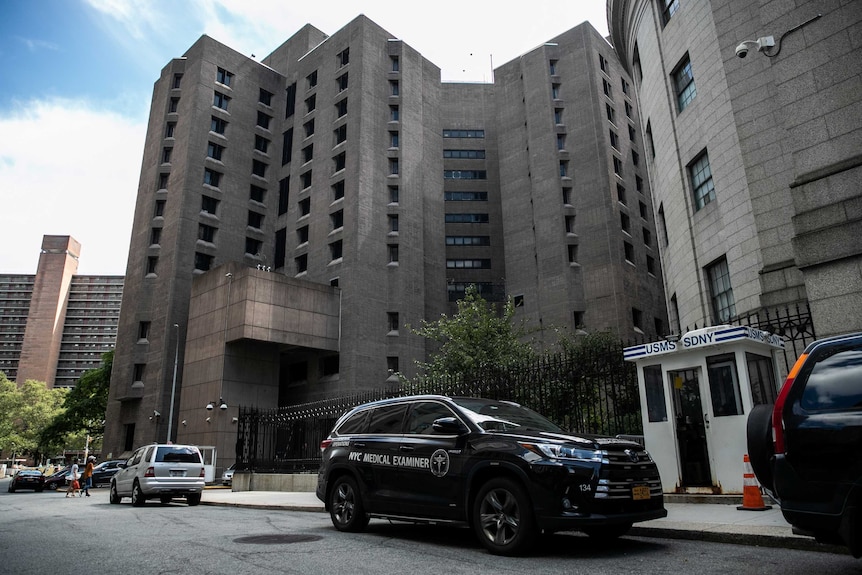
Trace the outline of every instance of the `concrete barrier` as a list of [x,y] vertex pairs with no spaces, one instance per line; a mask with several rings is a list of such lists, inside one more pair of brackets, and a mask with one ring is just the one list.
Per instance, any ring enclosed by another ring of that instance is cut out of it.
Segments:
[[233,476],[232,483],[232,491],[272,491],[295,492],[315,492],[317,483],[317,473],[297,474],[283,474],[251,473],[236,471]]

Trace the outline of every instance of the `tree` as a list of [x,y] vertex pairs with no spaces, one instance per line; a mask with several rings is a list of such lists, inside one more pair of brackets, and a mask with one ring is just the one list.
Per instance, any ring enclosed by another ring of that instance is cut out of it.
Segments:
[[43,431],[60,412],[67,390],[62,388],[49,389],[43,381],[27,380],[20,387],[8,380],[5,374],[0,374],[0,445],[7,453],[30,454],[36,459],[40,459],[40,437]]
[[105,417],[114,352],[110,351],[102,355],[101,367],[86,371],[79,379],[75,386],[66,396],[61,411],[43,431],[40,438],[42,447],[46,450],[59,447],[77,438],[78,443],[83,444],[87,435],[100,438],[104,432]]
[[441,344],[439,351],[432,356],[430,362],[417,362],[425,377],[432,378],[444,376],[463,378],[467,380],[480,376],[490,368],[527,363],[536,356],[528,339],[531,331],[513,322],[515,310],[511,297],[503,307],[502,314],[498,314],[494,306],[482,298],[475,286],[471,285],[466,289],[464,298],[457,302],[458,313],[451,317],[444,315],[435,322],[422,321],[422,326],[412,332]]

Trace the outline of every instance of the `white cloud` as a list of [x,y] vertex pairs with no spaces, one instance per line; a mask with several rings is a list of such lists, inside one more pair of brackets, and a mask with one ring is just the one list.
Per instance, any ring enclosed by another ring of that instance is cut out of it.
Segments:
[[51,100],[26,103],[0,118],[0,228],[3,238],[0,248],[0,273],[35,273],[43,235],[70,235],[83,244],[78,273],[90,275],[106,274],[121,275],[125,273],[131,226],[146,125],[94,107],[85,102],[69,100]]

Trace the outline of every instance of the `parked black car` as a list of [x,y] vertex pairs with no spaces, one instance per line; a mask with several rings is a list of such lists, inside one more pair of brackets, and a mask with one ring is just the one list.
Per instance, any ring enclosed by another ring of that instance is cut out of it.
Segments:
[[12,478],[8,486],[8,492],[13,493],[19,490],[33,490],[41,493],[44,489],[45,476],[41,471],[34,469],[21,469]]
[[809,345],[792,368],[774,404],[756,406],[749,415],[747,426],[749,458],[758,481],[779,503],[783,514],[795,533],[812,536],[823,543],[835,543],[847,546],[855,558],[862,557],[862,425],[862,332],[819,340]]
[[99,487],[101,485],[110,485],[111,479],[120,469],[119,465],[126,462],[123,460],[108,460],[97,464],[94,468],[92,485],[95,487]]
[[378,401],[358,407],[341,417],[328,437],[321,443],[322,459],[316,492],[330,514],[334,526],[341,531],[362,531],[371,518],[471,525],[483,545],[492,553],[510,555],[528,550],[539,531],[580,530],[596,538],[616,538],[626,533],[634,523],[667,516],[658,469],[639,443],[613,438],[570,434],[542,416],[515,403],[485,399],[432,396],[416,396]]
[[71,466],[67,466],[54,472],[54,473],[45,478],[44,488],[50,490],[57,490],[61,488],[65,488],[67,485],[67,477],[71,472]]

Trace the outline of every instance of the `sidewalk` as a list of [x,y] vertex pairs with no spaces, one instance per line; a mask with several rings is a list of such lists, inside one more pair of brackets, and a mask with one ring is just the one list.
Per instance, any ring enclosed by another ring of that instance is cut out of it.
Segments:
[[[629,533],[634,536],[696,540],[770,547],[788,548],[844,554],[848,554],[845,548],[819,544],[812,538],[793,534],[777,505],[766,511],[737,510],[737,505],[741,503],[741,498],[727,497],[714,498],[719,503],[701,502],[714,500],[710,497],[690,498],[682,496],[667,495],[665,501],[668,517],[636,524]],[[233,506],[262,509],[280,509],[298,511],[324,512],[324,505],[312,492],[280,492],[258,491],[234,492],[228,488],[212,487],[206,489],[201,503],[207,505]]]

